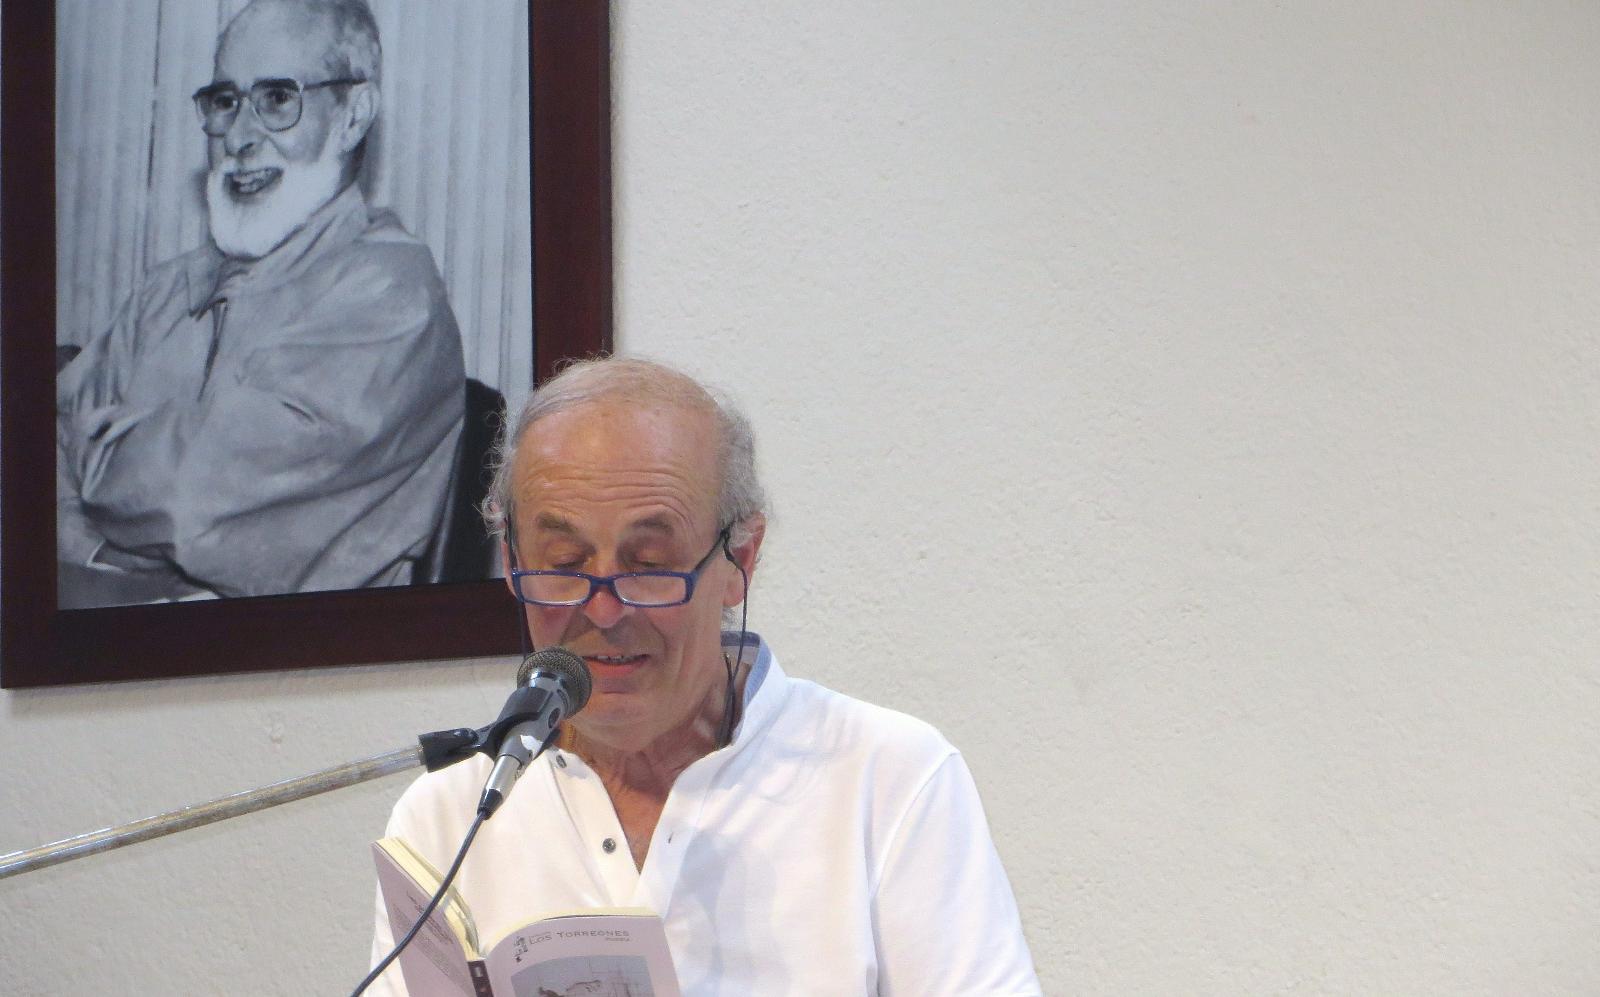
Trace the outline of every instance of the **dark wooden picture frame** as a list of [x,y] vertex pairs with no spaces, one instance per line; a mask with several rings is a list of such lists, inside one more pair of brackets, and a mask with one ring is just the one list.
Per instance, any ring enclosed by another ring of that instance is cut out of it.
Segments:
[[[0,7],[0,444],[0,687],[12,688],[349,664],[471,657],[517,652],[520,644],[516,605],[499,580],[76,610],[57,609],[55,498],[55,18],[54,4],[12,2]],[[530,39],[535,383],[545,380],[563,359],[609,352],[611,345],[611,259],[609,5],[603,0],[530,0]]]

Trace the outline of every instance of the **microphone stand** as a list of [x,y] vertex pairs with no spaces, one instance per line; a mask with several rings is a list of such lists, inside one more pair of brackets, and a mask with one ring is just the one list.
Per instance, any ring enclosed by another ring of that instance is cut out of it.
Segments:
[[430,772],[458,762],[483,749],[495,725],[479,730],[464,728],[432,732],[419,736],[419,744],[337,766],[292,779],[104,829],[70,837],[34,848],[0,855],[0,879],[193,828],[368,781],[423,764]]

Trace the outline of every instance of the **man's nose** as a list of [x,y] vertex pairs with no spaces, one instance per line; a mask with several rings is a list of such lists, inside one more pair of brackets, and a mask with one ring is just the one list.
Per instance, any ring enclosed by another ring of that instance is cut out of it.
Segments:
[[224,136],[224,145],[226,153],[232,157],[238,158],[246,156],[254,151],[266,135],[266,130],[263,126],[251,101],[245,98]]
[[581,608],[587,619],[598,628],[604,629],[613,626],[633,609],[619,600],[610,586],[597,586],[591,597]]

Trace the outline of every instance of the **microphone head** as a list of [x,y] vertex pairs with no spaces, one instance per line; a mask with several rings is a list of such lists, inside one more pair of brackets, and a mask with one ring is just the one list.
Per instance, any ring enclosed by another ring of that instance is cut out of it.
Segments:
[[557,676],[570,701],[567,716],[575,714],[585,706],[590,695],[592,686],[592,678],[588,667],[581,657],[564,647],[550,646],[536,651],[526,656],[518,670],[516,683],[518,687],[527,686],[535,672],[545,672]]

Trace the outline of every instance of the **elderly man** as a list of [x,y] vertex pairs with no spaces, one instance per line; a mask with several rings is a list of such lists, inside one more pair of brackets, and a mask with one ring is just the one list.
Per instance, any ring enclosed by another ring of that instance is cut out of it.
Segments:
[[211,242],[151,270],[106,331],[63,367],[58,378],[58,523],[61,603],[65,606],[217,595],[243,596],[409,583],[439,526],[464,415],[464,376],[460,335],[428,248],[407,234],[391,213],[369,209],[356,179],[377,109],[380,50],[376,25],[363,0],[255,0],[235,17],[219,39],[213,81],[193,95],[210,162],[205,187]]
[[[927,724],[785,675],[772,649],[756,634],[720,632],[723,615],[745,601],[765,529],[748,421],[687,377],[649,362],[613,358],[570,368],[535,391],[507,438],[493,496],[508,545],[509,580],[535,646],[561,645],[582,656],[593,674],[593,695],[478,836],[456,882],[485,939],[498,937],[534,912],[601,906],[643,906],[662,914],[681,985],[690,995],[1019,995],[1039,992],[1012,894],[962,756]],[[440,869],[448,867],[470,824],[490,764],[482,757],[417,779],[397,804],[388,827]],[[380,902],[373,962],[391,948],[392,931]],[[374,992],[405,993],[398,969],[389,969]]]

